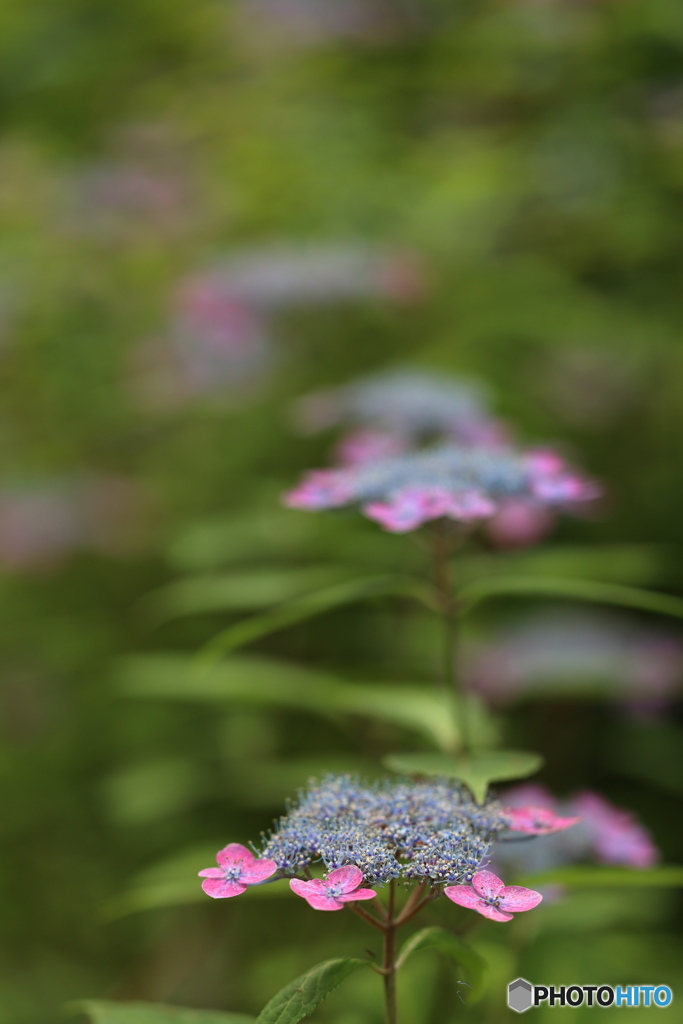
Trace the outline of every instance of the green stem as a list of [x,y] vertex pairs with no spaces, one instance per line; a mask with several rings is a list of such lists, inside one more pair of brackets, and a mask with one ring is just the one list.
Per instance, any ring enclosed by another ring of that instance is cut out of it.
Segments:
[[437,601],[443,624],[442,635],[442,669],[444,683],[448,697],[455,700],[456,723],[460,736],[463,752],[468,753],[471,747],[470,738],[469,719],[465,693],[460,685],[455,668],[458,636],[459,604],[451,576],[450,563],[453,550],[450,540],[436,525],[433,534],[433,559],[434,579]]
[[394,916],[395,908],[395,883],[392,879],[389,890],[387,922],[385,926],[384,937],[383,973],[385,1004],[385,1024],[398,1024],[396,982],[396,936],[397,924]]

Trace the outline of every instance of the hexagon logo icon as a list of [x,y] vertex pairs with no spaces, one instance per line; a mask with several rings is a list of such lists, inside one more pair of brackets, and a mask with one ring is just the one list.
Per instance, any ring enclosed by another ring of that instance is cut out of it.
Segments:
[[522,978],[518,978],[509,984],[508,989],[507,1003],[509,1008],[520,1013],[529,1009],[533,1004],[533,987],[528,981]]

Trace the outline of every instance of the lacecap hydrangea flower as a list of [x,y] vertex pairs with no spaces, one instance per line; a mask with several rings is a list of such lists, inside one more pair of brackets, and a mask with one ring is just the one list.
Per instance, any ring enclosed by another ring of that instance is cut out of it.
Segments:
[[[338,911],[348,904],[372,900],[378,895],[374,887],[399,879],[420,884],[431,892],[430,899],[441,895],[497,921],[511,920],[514,912],[532,909],[542,898],[537,892],[519,887],[506,887],[498,877],[485,870],[491,845],[504,833],[519,831],[530,836],[565,829],[577,819],[560,818],[538,807],[515,809],[502,807],[493,797],[478,805],[464,786],[450,779],[411,780],[385,779],[368,784],[350,775],[330,775],[312,782],[264,839],[256,855],[240,844],[232,843],[217,853],[218,867],[201,870],[204,891],[215,899],[240,895],[249,887],[284,877],[290,879],[290,889],[318,911]],[[311,867],[321,865],[327,870],[323,878],[312,877]]]
[[369,785],[346,775],[326,777],[310,785],[265,840],[261,855],[275,862],[284,874],[295,875],[319,860],[330,870],[350,865],[358,866],[366,883],[383,883],[395,878],[418,879],[433,882],[469,882],[486,857],[496,836],[508,826],[499,802],[490,798],[484,805],[476,804],[465,788],[449,780],[415,781],[382,780]]
[[521,499],[540,507],[562,508],[583,504],[599,495],[597,486],[574,471],[556,453],[544,450],[521,452],[509,448],[471,447],[446,445],[336,469],[317,470],[307,474],[298,486],[284,496],[285,505],[311,511],[357,505],[364,515],[378,522],[390,532],[408,532],[431,520],[445,518],[466,522],[490,519],[512,499]]

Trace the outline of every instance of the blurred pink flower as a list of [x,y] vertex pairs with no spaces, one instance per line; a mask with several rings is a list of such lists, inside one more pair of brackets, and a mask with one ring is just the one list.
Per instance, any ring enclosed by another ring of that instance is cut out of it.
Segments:
[[377,430],[361,429],[346,435],[338,444],[336,450],[336,461],[343,466],[358,466],[401,454],[405,449],[405,444],[403,440],[395,435]]
[[605,863],[622,865],[643,869],[653,866],[659,860],[659,853],[649,834],[632,813],[614,806],[597,793],[586,791],[578,794],[572,799],[573,806],[592,832],[594,849],[598,859]]
[[571,611],[536,612],[465,645],[461,655],[459,668],[469,687],[481,694],[492,704],[502,705],[528,696],[551,697],[555,695],[593,695],[616,701],[630,712],[639,716],[656,714],[672,702],[683,678],[683,641],[676,634],[617,613]]
[[[312,510],[357,505],[362,513],[391,532],[407,532],[430,520],[445,517],[466,523],[492,517],[512,494],[530,501],[563,508],[572,504],[573,481],[582,479],[564,468],[552,468],[553,491],[543,498],[535,493],[540,470],[531,468],[525,453],[508,448],[497,449],[450,445],[413,450],[391,457],[334,468],[309,472],[296,487],[285,494],[282,499],[288,507]],[[583,493],[575,500],[583,501]],[[563,489],[568,480],[572,485]]]
[[559,504],[591,501],[601,496],[602,490],[594,481],[590,481],[571,470],[563,458],[556,452],[544,449],[529,451],[525,457],[533,495],[540,500]]
[[211,274],[216,285],[227,290],[241,301],[265,310],[285,309],[302,305],[324,304],[336,301],[375,298],[404,302],[414,302],[421,298],[425,290],[423,268],[417,254],[405,250],[369,245],[363,242],[338,243],[325,240],[295,243],[284,242],[235,252],[213,267]]
[[551,810],[543,806],[530,804],[520,807],[503,808],[503,812],[508,819],[511,831],[535,835],[546,835],[561,831],[577,823],[581,820],[580,816],[570,817],[562,817],[557,815]]
[[412,488],[408,487],[395,494],[391,500],[386,502],[373,502],[363,506],[363,512],[369,518],[380,523],[387,531],[397,533],[407,532],[416,528],[425,522],[446,516],[464,522],[469,522],[491,516],[495,511],[496,505],[484,495],[475,490],[465,491],[458,494],[449,493],[445,488],[434,487]]
[[15,571],[28,571],[54,567],[75,550],[92,550],[104,553],[118,553],[134,545],[147,517],[147,500],[143,489],[133,480],[105,475],[68,478],[3,489],[0,493],[0,565]]
[[544,787],[534,784],[525,784],[511,789],[501,795],[507,815],[513,809],[524,814],[531,803],[539,811],[544,810],[554,818],[558,812],[577,817],[575,826],[566,832],[545,833],[547,837],[533,844],[533,849],[526,845],[523,852],[517,851],[515,842],[502,842],[497,845],[495,853],[496,864],[507,865],[527,871],[542,871],[591,858],[607,863],[641,869],[651,867],[659,860],[659,853],[649,833],[632,812],[615,806],[597,793],[585,791],[559,801]]
[[486,526],[486,533],[497,547],[509,549],[530,547],[540,542],[552,530],[556,517],[550,510],[533,501],[511,498],[501,504],[499,510]]
[[363,879],[362,871],[357,866],[349,865],[332,870],[324,880],[316,879],[308,881],[293,879],[289,882],[291,890],[306,900],[314,909],[326,911],[334,911],[343,909],[345,903],[360,900],[367,900],[375,898],[377,894],[374,890],[370,889],[359,888]]
[[219,867],[203,869],[198,874],[202,879],[202,888],[206,894],[214,898],[228,898],[244,893],[248,886],[262,883],[278,870],[275,861],[263,858],[256,858],[252,852],[241,844],[232,843],[217,852],[216,859]]
[[461,906],[474,910],[489,919],[501,922],[512,921],[514,913],[531,910],[539,904],[543,898],[539,892],[519,886],[505,886],[504,882],[490,871],[481,871],[473,874],[472,885],[461,885],[449,886],[444,889],[444,895],[453,902]]
[[338,39],[360,39],[366,41],[381,40],[396,29],[396,12],[388,5],[371,0],[241,0],[237,13],[237,25],[241,24],[244,45],[288,49],[317,47]]

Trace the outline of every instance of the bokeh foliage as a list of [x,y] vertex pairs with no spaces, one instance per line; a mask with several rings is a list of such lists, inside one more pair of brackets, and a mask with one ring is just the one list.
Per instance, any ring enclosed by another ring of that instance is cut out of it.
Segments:
[[[79,998],[144,999],[252,1013],[316,958],[363,955],[356,920],[322,921],[298,901],[254,892],[229,905],[202,900],[193,875],[224,842],[256,839],[310,774],[329,769],[377,772],[381,756],[400,748],[423,750],[441,721],[426,692],[436,664],[433,620],[409,595],[371,594],[259,638],[233,656],[243,675],[242,697],[218,700],[184,683],[186,699],[162,699],[140,688],[140,665],[149,687],[173,689],[173,672],[220,630],[287,600],[363,577],[425,573],[421,548],[348,515],[308,516],[279,508],[278,496],[300,471],[327,459],[329,439],[296,437],[288,413],[295,396],[386,365],[406,362],[483,378],[522,439],[558,441],[608,484],[608,506],[599,520],[563,522],[547,550],[529,555],[469,554],[463,577],[476,582],[502,572],[579,578],[681,594],[682,484],[679,453],[683,380],[680,279],[683,272],[683,8],[672,0],[383,0],[366,27],[307,36],[226,0],[129,0],[105,6],[95,0],[6,0],[0,15],[0,285],[3,489],[105,474],[129,480],[142,494],[130,541],[120,547],[81,545],[49,564],[5,565],[0,581],[2,657],[0,1024],[43,1024],[60,1019],[60,1003]],[[162,410],[146,404],[137,386],[137,355],[149,338],[164,334],[179,281],[231,253],[284,240],[292,244],[358,242],[417,251],[423,263],[424,295],[402,303],[379,297],[296,306],[272,318],[275,364],[254,388],[226,388]],[[565,901],[511,926],[512,944],[490,925],[476,945],[491,963],[491,993],[472,1014],[485,1023],[505,1019],[504,987],[515,975],[572,983],[681,981],[680,909],[672,890],[570,889]],[[590,785],[638,812],[654,833],[667,863],[682,862],[680,724],[675,706],[663,721],[629,721],[599,696],[543,695],[486,724],[508,744],[545,754],[544,780],[560,793]],[[405,1020],[443,1024],[461,1011],[452,972],[421,954],[405,969]],[[93,197],[92,176],[140,166],[176,198],[161,210]],[[354,1024],[381,1019],[375,980],[362,972],[318,1010],[319,1021]],[[503,596],[472,611],[466,628],[475,634],[550,598]],[[321,694],[346,681],[345,701]],[[448,908],[438,907],[432,923],[448,925]],[[380,690],[390,710],[376,715]]]

